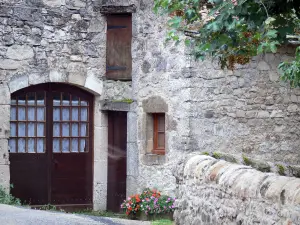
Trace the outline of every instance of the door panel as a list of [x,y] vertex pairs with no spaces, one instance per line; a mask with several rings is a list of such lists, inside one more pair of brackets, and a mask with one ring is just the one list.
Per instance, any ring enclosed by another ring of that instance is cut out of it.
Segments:
[[47,189],[48,185],[47,174],[47,158],[46,154],[33,154],[15,153],[10,155],[10,181],[13,185],[12,192],[13,196],[17,197],[27,204],[37,205],[48,204],[48,194]]
[[90,154],[86,153],[53,153],[52,170],[51,199],[53,204],[92,204],[92,188],[91,184],[92,174],[92,166]]
[[52,145],[52,153],[51,160],[52,164],[51,171],[51,200],[52,204],[92,204],[92,150],[88,146],[92,144],[91,133],[91,120],[88,119],[93,116],[88,112],[93,110],[88,106],[93,104],[92,102],[88,102],[86,98],[72,94],[54,90],[53,95],[53,109],[52,120],[53,118],[52,133],[53,138]]
[[126,147],[127,143],[127,112],[112,112],[112,111],[108,113],[108,184],[107,205],[107,209],[111,211],[118,212],[120,211],[120,205],[126,197],[126,175],[127,151]]

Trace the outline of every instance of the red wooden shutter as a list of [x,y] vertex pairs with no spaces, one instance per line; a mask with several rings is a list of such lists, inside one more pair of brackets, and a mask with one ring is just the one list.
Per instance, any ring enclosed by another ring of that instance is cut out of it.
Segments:
[[119,14],[115,15],[107,15],[107,31],[106,66],[106,76],[108,79],[121,80],[131,80],[132,66],[131,46],[132,36],[132,18],[131,14]]
[[153,151],[151,151],[155,154],[165,155],[165,114],[161,113],[157,113],[153,114]]

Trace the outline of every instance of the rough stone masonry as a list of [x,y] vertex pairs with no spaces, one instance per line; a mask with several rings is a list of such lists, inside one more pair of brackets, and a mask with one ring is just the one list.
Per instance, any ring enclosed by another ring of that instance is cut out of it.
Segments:
[[270,225],[274,224],[279,225],[285,225],[300,224],[300,179],[280,176],[270,173],[263,173],[255,170],[250,167],[234,164],[221,160],[217,160],[208,156],[198,155],[192,157],[185,163],[177,169],[176,173],[180,181],[178,193],[177,208],[174,216],[177,224],[192,225],[234,225],[251,225],[255,224]]

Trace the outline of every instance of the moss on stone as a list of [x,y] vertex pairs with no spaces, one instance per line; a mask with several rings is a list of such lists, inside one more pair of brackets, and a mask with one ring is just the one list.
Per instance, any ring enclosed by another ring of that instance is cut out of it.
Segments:
[[200,154],[210,156],[210,153],[208,152],[203,152]]
[[213,152],[212,155],[213,158],[217,159],[221,159],[228,162],[237,163],[237,160],[233,155],[221,152]]
[[243,160],[244,164],[250,166],[251,164],[251,163],[250,159],[245,156],[243,156]]
[[215,151],[212,155],[213,158],[220,159],[221,157],[222,156],[218,153],[216,152]]
[[132,99],[129,99],[125,98],[123,99],[117,100],[113,100],[113,102],[121,102],[130,104],[134,102]]
[[251,159],[245,156],[243,156],[243,161],[245,165],[250,166],[262,172],[270,172],[271,170],[271,168],[269,164],[263,161]]
[[285,172],[285,167],[283,165],[279,164],[275,165],[277,166],[277,172],[281,175],[283,176],[286,175]]

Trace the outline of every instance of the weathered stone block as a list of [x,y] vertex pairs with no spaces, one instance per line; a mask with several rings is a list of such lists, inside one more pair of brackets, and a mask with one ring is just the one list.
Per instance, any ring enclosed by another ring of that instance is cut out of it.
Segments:
[[93,210],[100,210],[105,211],[107,206],[107,183],[99,182],[94,182],[93,197]]
[[136,178],[139,174],[139,155],[137,145],[136,143],[127,143],[127,175],[132,176],[136,176]]
[[29,79],[27,74],[17,74],[10,79],[12,80],[10,80],[8,85],[11,93],[12,93],[18,90],[23,88],[28,87],[29,83]]
[[289,170],[290,170],[292,175],[298,178],[300,178],[300,166],[296,165],[291,165],[289,166]]
[[0,139],[0,165],[9,165],[9,153],[8,148],[9,150],[8,143],[8,139],[2,139],[4,138]]
[[[94,160],[97,161],[102,161],[107,160],[108,156],[109,158],[110,156],[108,152],[108,148],[110,148],[113,146],[108,146],[108,128],[106,127],[95,127],[94,130],[94,138],[95,136],[94,143]],[[117,148],[116,150],[116,156],[117,154]],[[122,152],[119,153],[122,154]]]
[[0,186],[4,187],[5,189],[9,190],[10,186],[10,176],[9,165],[0,165]]
[[101,101],[101,110],[105,110],[118,111],[130,111],[130,103],[121,101],[122,100],[118,101],[119,100],[113,101],[112,101],[105,100]]
[[8,87],[8,84],[6,83],[0,83],[0,105],[10,104],[10,91]]
[[82,63],[76,62],[72,62],[68,65],[67,69],[68,75],[68,82],[74,84],[82,86],[84,86],[86,79],[87,74],[87,70],[86,66]]
[[266,71],[270,70],[270,66],[264,61],[260,61],[257,66],[257,69],[260,70]]
[[66,73],[60,72],[62,71],[54,70],[50,70],[49,77],[50,81],[53,82],[65,82],[67,81],[67,77]]
[[136,112],[131,112],[131,111],[127,113],[127,142],[130,143],[136,143],[137,141],[137,116]]
[[143,106],[144,112],[151,113],[159,113],[168,112],[168,106],[165,100],[159,96],[154,96],[147,99],[142,102]]
[[7,58],[18,60],[23,60],[33,58],[34,54],[34,52],[32,48],[30,46],[26,45],[14,45],[10,47],[9,47],[6,54]]
[[22,63],[21,62],[9,59],[0,59],[0,69],[9,70],[15,70],[21,67],[22,65]]
[[102,80],[101,80],[95,75],[93,71],[88,71],[87,76],[84,87],[94,92],[99,95],[102,95],[103,89],[103,84]]
[[0,105],[0,138],[9,138],[10,134],[10,122],[9,124],[10,118],[10,106],[8,105]]

